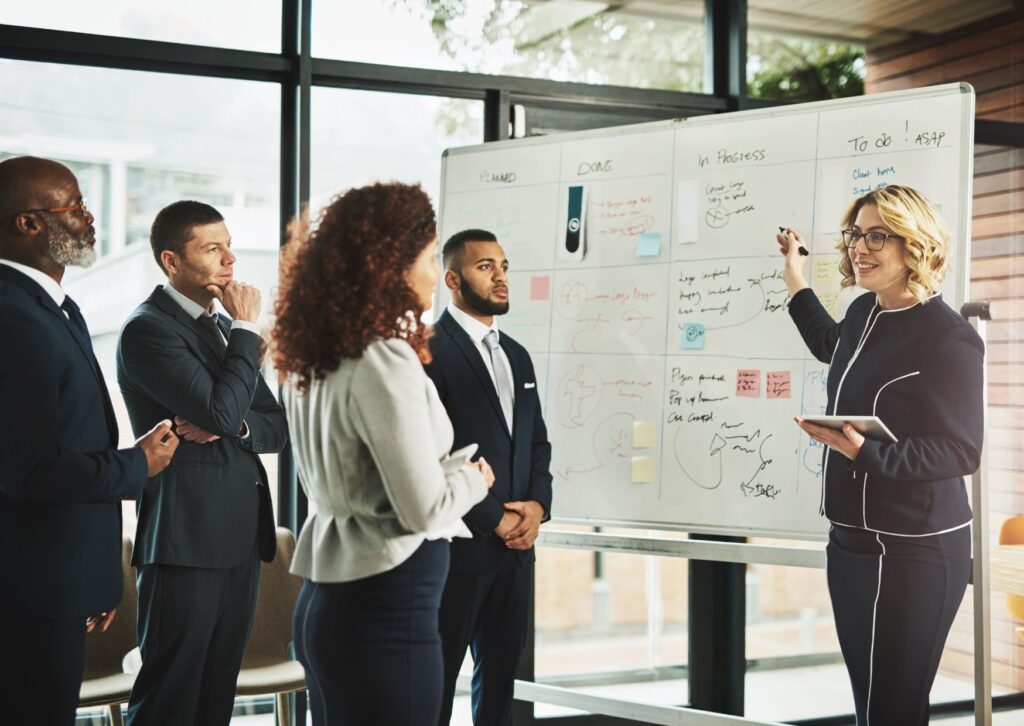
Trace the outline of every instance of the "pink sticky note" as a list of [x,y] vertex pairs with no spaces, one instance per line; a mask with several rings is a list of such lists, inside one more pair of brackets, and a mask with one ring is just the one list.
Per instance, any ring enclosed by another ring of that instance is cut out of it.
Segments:
[[736,395],[743,397],[752,397],[756,398],[760,396],[761,380],[761,371],[754,369],[739,369],[737,373]]
[[768,399],[791,398],[791,371],[770,371],[766,373],[766,396]]
[[550,276],[536,276],[531,278],[530,296],[530,300],[548,300],[550,297]]

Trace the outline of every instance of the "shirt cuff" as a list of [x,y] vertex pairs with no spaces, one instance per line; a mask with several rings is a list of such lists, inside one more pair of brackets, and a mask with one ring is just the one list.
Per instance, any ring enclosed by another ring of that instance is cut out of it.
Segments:
[[231,324],[231,329],[240,329],[248,331],[260,336],[262,339],[258,326],[254,323],[248,321],[238,320],[233,320]]
[[239,440],[245,440],[249,438],[250,434],[249,428],[246,422],[243,419],[241,430],[239,434]]

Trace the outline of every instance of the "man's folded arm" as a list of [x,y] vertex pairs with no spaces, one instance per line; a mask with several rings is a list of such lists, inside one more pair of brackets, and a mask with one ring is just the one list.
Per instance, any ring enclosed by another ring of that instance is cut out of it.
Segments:
[[156,322],[140,317],[130,320],[122,332],[119,351],[123,372],[139,389],[162,406],[210,433],[226,438],[238,436],[251,406],[261,378],[258,361],[261,338],[256,334],[242,329],[231,330],[221,373],[215,378],[180,337],[170,333]]

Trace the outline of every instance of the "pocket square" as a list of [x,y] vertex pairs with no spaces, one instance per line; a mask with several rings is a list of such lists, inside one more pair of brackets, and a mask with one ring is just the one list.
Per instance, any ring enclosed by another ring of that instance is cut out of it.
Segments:
[[536,383],[535,382],[531,382],[529,383],[524,383],[524,389],[531,389],[536,387]]

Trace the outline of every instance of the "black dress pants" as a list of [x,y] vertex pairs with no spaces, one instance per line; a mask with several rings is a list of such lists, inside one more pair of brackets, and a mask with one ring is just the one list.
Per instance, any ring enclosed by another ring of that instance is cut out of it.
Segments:
[[236,566],[224,570],[162,565],[147,565],[138,568],[139,608],[139,640],[143,663],[131,693],[127,723],[131,726],[227,726],[231,720],[238,674],[254,615],[260,580],[260,562],[255,542],[251,554]]
[[24,618],[0,618],[0,624],[3,634],[0,638],[0,661],[5,664],[5,674],[0,680],[0,722],[14,724],[29,724],[41,726],[70,726],[74,724],[84,666],[86,616],[72,618],[42,619]]
[[293,637],[297,658],[305,668],[313,726],[435,726],[440,706],[442,679],[442,662],[437,616],[441,593],[449,565],[449,543],[443,540],[425,541],[410,558],[391,570],[354,581],[335,583],[305,582],[296,605],[293,623]]
[[922,726],[928,723],[929,693],[938,668],[945,641],[964,594],[971,568],[970,527],[924,537],[900,537],[835,525],[831,530],[827,550],[827,576],[839,641],[853,689],[858,726]]
[[509,550],[497,571],[480,574],[453,573],[449,575],[442,598],[440,623],[445,673],[443,705],[439,724],[446,726],[450,723],[457,678],[468,647],[472,653],[473,667],[471,698],[473,721],[477,726],[511,726],[515,677],[520,665],[527,638],[529,603],[532,591],[533,562],[521,562],[518,552]]

